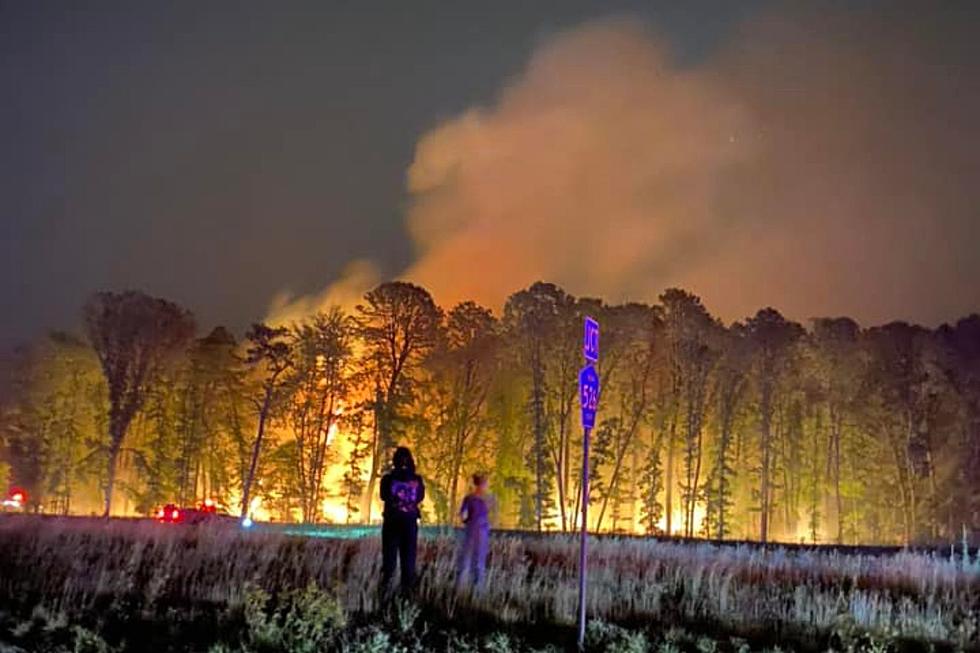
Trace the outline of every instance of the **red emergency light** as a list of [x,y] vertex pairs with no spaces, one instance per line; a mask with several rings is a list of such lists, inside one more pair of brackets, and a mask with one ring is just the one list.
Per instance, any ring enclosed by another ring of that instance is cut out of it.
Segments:
[[157,515],[157,519],[162,523],[175,523],[180,522],[182,517],[180,509],[175,504],[167,504],[158,510]]

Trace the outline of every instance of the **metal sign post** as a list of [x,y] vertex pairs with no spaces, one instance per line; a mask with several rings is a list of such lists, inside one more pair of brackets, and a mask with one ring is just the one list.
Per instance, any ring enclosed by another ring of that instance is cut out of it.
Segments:
[[586,362],[579,375],[579,390],[583,431],[583,449],[581,515],[581,533],[579,563],[578,645],[579,651],[584,650],[586,621],[587,571],[587,543],[589,488],[589,465],[590,435],[595,423],[599,394],[599,376],[592,364],[598,360],[599,350],[599,323],[595,320],[586,316],[584,326],[584,337],[583,352]]
[[583,500],[581,513],[582,519],[579,561],[579,591],[578,614],[578,650],[584,651],[586,624],[587,568],[587,530],[589,469],[589,462],[588,451],[591,429],[584,428],[583,445],[584,443],[583,466],[582,471],[583,475],[582,488]]

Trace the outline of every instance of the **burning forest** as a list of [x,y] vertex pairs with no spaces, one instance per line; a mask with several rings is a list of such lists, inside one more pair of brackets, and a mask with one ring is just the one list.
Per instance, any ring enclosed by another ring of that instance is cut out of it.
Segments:
[[[27,489],[27,510],[55,514],[154,515],[161,506],[215,502],[231,513],[261,521],[356,524],[378,520],[377,483],[396,444],[411,446],[429,489],[423,522],[450,525],[471,473],[490,473],[503,528],[549,531],[575,531],[579,509],[577,382],[581,316],[596,315],[604,324],[602,409],[594,433],[590,531],[814,543],[908,543],[947,540],[978,529],[980,451],[977,365],[980,319],[974,315],[934,330],[900,322],[866,328],[847,318],[817,318],[805,327],[770,309],[725,326],[692,294],[672,288],[657,303],[609,305],[597,299],[575,298],[553,284],[537,283],[508,297],[501,316],[470,301],[443,311],[420,286],[394,281],[370,290],[352,312],[337,307],[288,326],[254,325],[240,341],[223,327],[194,338],[191,315],[173,304],[134,293],[96,295],[87,306],[89,338],[55,334],[18,353],[4,410],[4,482]],[[158,325],[159,337],[140,341],[127,336],[146,327],[139,320]]]

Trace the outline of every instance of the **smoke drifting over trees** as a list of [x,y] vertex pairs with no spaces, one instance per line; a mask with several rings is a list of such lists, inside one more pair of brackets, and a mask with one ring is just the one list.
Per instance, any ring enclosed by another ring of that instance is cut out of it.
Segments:
[[405,273],[448,304],[469,297],[498,308],[511,290],[534,278],[548,278],[575,292],[615,299],[652,299],[664,286],[691,288],[726,319],[736,319],[767,303],[800,320],[823,314],[849,314],[868,322],[915,316],[936,323],[980,306],[980,262],[976,257],[978,189],[968,180],[977,176],[980,90],[957,36],[965,26],[914,19],[897,8],[893,13],[851,11],[774,15],[753,20],[708,59],[686,66],[673,61],[667,45],[639,21],[623,19],[593,23],[548,39],[491,106],[475,107],[422,136],[407,178],[412,200],[407,221],[419,258]]

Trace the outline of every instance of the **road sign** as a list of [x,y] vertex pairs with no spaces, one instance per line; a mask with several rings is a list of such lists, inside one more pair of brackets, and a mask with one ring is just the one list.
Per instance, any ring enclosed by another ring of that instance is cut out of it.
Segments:
[[599,359],[599,324],[595,319],[585,316],[584,323],[583,352],[586,364],[579,373],[579,388],[583,434],[583,460],[581,490],[581,532],[579,566],[578,640],[578,649],[584,652],[586,616],[587,566],[587,547],[589,488],[589,464],[590,434],[594,427],[599,398],[600,386],[599,377],[593,365]]
[[599,395],[599,377],[594,367],[590,363],[580,370],[579,379],[579,388],[581,411],[582,426],[586,429],[591,429],[594,427]]
[[598,361],[599,355],[599,323],[593,318],[586,316],[584,320],[584,332],[583,353],[586,360],[594,363]]

